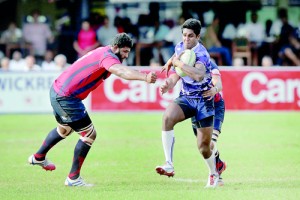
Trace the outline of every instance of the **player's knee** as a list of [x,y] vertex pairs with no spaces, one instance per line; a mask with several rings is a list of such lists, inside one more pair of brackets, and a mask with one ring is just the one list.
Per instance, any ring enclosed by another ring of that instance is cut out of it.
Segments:
[[211,153],[210,147],[210,143],[204,142],[200,142],[202,143],[198,143],[198,148],[199,152],[203,155],[204,158],[208,158],[210,153]]
[[70,126],[66,125],[58,124],[57,129],[58,134],[62,137],[65,138],[70,135],[73,131],[73,130]]
[[163,115],[163,119],[162,117],[163,123],[166,127],[173,128],[174,124],[175,126],[175,122],[174,118],[169,115],[165,115],[167,114]]
[[96,131],[93,125],[94,124],[90,124],[90,125],[84,128],[79,131],[80,137],[81,140],[85,143],[91,146],[95,140],[96,139],[96,135],[97,135]]

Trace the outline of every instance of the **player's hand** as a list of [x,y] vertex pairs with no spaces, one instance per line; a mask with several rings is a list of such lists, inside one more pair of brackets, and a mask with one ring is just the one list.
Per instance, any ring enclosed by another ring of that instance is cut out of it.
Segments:
[[208,90],[203,92],[202,95],[204,98],[209,98],[210,101],[217,93],[218,93],[216,87],[213,87]]
[[172,66],[172,62],[167,62],[162,68],[162,69],[160,73],[164,72],[165,70],[166,72],[168,77],[169,70],[170,70]]
[[146,76],[146,82],[149,83],[155,83],[157,79],[157,76],[155,72],[149,72]]
[[164,85],[163,83],[160,87],[160,93],[163,95],[165,93],[169,90],[169,83],[167,78],[165,82],[164,83]]
[[182,62],[180,60],[181,55],[182,56],[184,52],[183,50],[178,56],[174,56],[172,60],[172,62],[173,66],[177,67],[179,66],[177,66],[178,62]]

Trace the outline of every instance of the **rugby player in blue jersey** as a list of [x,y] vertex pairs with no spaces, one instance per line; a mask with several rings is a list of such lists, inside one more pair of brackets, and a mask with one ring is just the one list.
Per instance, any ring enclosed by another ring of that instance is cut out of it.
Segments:
[[[156,167],[156,172],[161,175],[174,176],[173,155],[173,149],[175,140],[173,127],[178,123],[184,120],[195,116],[195,124],[197,132],[197,142],[198,148],[204,159],[208,167],[209,171],[208,181],[206,187],[209,188],[215,188],[218,184],[219,178],[219,174],[216,168],[215,156],[210,147],[214,116],[214,98],[206,98],[202,96],[204,91],[209,90],[212,86],[212,81],[210,57],[206,49],[199,41],[200,37],[201,25],[200,21],[195,19],[187,19],[182,26],[182,37],[183,41],[179,43],[175,46],[175,53],[164,66],[162,71],[167,71],[167,75],[172,66],[180,68],[187,76],[183,77],[178,76],[176,73],[171,73],[164,83],[160,88],[160,92],[163,94],[174,88],[174,87],[181,78],[182,82],[182,86],[179,97],[169,104],[164,113],[162,123],[162,142],[166,161],[164,165]],[[185,49],[190,49],[194,51],[196,55],[196,61],[194,66],[190,66],[179,60],[180,56]]]

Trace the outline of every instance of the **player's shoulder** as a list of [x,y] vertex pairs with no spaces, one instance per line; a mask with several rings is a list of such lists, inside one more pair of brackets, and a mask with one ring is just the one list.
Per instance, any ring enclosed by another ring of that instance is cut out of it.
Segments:
[[198,43],[193,49],[196,55],[196,63],[202,62],[205,66],[206,65],[210,64],[210,57],[208,52],[204,46],[200,43]]
[[208,54],[208,52],[206,48],[200,43],[198,43],[193,49],[197,56],[198,53],[199,56],[203,55],[207,56]]
[[184,49],[183,42],[178,43],[175,47],[175,52],[177,55],[181,53],[183,50],[184,52]]

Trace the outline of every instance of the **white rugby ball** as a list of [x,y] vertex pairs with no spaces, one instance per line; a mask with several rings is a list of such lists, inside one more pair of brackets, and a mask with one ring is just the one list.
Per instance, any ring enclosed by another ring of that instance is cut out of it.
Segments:
[[[196,60],[196,55],[194,51],[189,49],[185,49],[187,50],[184,50],[184,52],[180,57],[180,61],[181,61],[187,65],[192,66],[190,67],[194,67]],[[176,67],[175,68],[176,74],[180,76],[181,77],[187,76],[186,75],[180,68]]]

